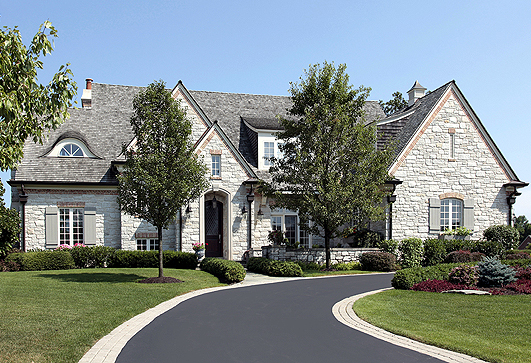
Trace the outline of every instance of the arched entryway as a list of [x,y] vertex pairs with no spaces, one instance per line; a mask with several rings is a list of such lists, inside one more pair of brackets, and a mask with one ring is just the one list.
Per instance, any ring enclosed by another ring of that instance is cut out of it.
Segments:
[[223,215],[224,206],[222,202],[218,200],[214,197],[213,199],[205,201],[205,245],[206,249],[205,254],[206,257],[223,257]]

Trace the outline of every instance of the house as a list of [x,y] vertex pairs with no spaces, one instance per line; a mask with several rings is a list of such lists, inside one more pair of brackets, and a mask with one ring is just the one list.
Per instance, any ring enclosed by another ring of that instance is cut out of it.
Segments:
[[[397,143],[396,158],[388,170],[393,179],[386,186],[395,192],[388,199],[387,221],[372,223],[371,227],[389,238],[436,237],[447,227],[465,226],[474,231],[475,238],[489,225],[510,223],[511,208],[519,189],[528,184],[519,180],[454,82],[452,81],[426,95],[418,81],[411,90],[409,106],[387,118],[377,102],[367,101],[364,108],[368,122],[377,122],[380,148],[393,139]],[[146,222],[121,212],[117,202],[118,186],[116,176],[123,164],[122,146],[134,139],[129,120],[132,114],[132,99],[142,88],[95,83],[88,79],[82,98],[82,108],[70,110],[71,118],[51,133],[42,146],[28,141],[24,149],[24,158],[12,175],[12,203],[23,215],[23,245],[27,248],[54,248],[63,243],[110,246],[115,248],[147,250],[156,249],[157,229]],[[241,260],[246,251],[268,245],[267,234],[274,229],[281,229],[289,240],[308,247],[322,243],[321,237],[309,235],[299,227],[297,212],[270,208],[272,201],[255,192],[259,179],[268,180],[269,157],[278,155],[278,144],[274,134],[280,129],[276,115],[285,115],[290,105],[290,97],[197,91],[190,91],[180,81],[170,93],[180,101],[193,125],[192,135],[196,150],[210,168],[211,187],[199,198],[183,208],[169,228],[163,231],[163,249],[191,251],[193,242],[207,243],[206,255]]]

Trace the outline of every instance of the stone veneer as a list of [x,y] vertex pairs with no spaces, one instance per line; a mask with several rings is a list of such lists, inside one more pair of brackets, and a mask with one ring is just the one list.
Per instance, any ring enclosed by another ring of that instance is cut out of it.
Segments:
[[[262,246],[260,251],[252,251],[257,253],[252,254],[253,257],[264,257],[275,260],[288,261],[315,262],[314,263],[324,264],[326,260],[325,249],[321,248],[290,249],[285,246]],[[331,264],[340,263],[346,263],[354,261],[358,261],[361,255],[366,252],[375,251],[380,251],[376,248],[330,248],[331,260]]]
[[[397,199],[393,206],[393,239],[402,239],[407,237],[436,238],[438,234],[429,232],[429,198],[446,198],[450,196],[459,196],[474,200],[474,230],[473,239],[480,238],[484,229],[494,224],[507,224],[508,208],[505,191],[502,186],[509,181],[472,119],[453,92],[449,91],[436,110],[406,151],[406,156],[398,162],[391,171],[392,176],[404,182],[396,188]],[[455,148],[454,159],[450,158],[450,133],[455,134]]]

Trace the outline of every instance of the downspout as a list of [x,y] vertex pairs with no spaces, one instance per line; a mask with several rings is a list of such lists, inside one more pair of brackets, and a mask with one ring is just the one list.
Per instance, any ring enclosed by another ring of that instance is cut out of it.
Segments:
[[24,185],[22,185],[21,188],[22,194],[19,194],[19,200],[21,204],[22,208],[21,212],[22,216],[21,217],[22,221],[21,225],[22,229],[21,234],[21,250],[25,251],[26,253],[25,232],[25,205],[27,202],[28,196],[25,192]]
[[246,249],[250,250],[252,247],[252,204],[254,200],[253,186],[251,183],[251,188],[250,192],[247,196],[247,200],[249,205],[248,212],[248,248]]
[[516,197],[522,193],[518,193],[516,190],[512,192],[511,193],[506,199],[509,207],[508,220],[508,225],[511,226],[513,225],[512,220],[512,205],[515,203]]
[[182,210],[182,206],[179,211],[179,236],[178,251],[182,251],[182,229],[183,223]]

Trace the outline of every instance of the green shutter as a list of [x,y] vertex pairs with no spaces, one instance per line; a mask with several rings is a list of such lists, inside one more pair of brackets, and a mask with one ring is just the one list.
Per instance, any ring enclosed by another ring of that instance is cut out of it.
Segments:
[[84,208],[84,244],[88,246],[96,244],[96,208]]
[[58,207],[47,207],[45,210],[45,247],[48,249],[52,249],[58,247],[59,242],[58,229],[59,228],[58,221]]
[[465,199],[464,202],[463,222],[463,226],[470,230],[474,231],[474,208],[475,200],[473,199]]
[[440,199],[436,198],[429,198],[429,232],[432,233],[440,233],[440,208],[441,202],[440,204]]

